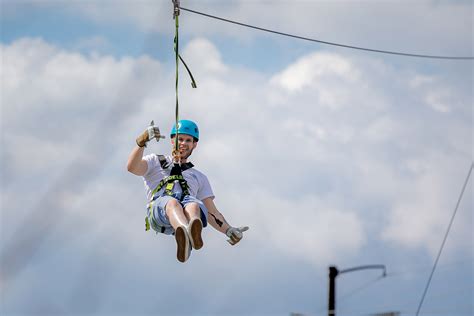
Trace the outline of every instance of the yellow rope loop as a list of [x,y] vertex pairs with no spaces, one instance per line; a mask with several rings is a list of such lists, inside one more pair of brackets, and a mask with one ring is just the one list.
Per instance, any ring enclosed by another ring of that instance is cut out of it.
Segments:
[[181,164],[181,155],[179,150],[178,149],[175,149],[172,151],[173,161],[175,163]]

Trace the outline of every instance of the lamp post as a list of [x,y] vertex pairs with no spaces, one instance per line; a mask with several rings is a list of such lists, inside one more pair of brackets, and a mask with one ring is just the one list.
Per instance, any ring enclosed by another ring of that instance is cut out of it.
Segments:
[[383,277],[387,276],[386,275],[386,270],[385,265],[367,265],[363,266],[360,266],[342,270],[338,270],[335,266],[329,266],[329,284],[328,307],[328,316],[336,316],[335,309],[336,308],[335,301],[335,297],[336,285],[335,281],[336,277],[340,274],[345,273],[361,270],[370,269],[383,269]]

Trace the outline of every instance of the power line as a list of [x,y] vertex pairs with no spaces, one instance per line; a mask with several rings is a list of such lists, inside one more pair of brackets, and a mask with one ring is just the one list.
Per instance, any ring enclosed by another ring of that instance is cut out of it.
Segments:
[[383,50],[367,48],[355,46],[348,45],[325,41],[296,35],[282,32],[259,27],[244,23],[239,22],[197,11],[189,9],[182,7],[179,9],[193,13],[211,18],[230,23],[254,29],[275,34],[294,38],[318,43],[346,48],[379,53],[389,54],[410,57],[428,58],[435,59],[460,60],[474,60],[474,56],[444,56],[432,55],[416,54]]
[[344,300],[354,295],[363,290],[382,279],[385,278],[385,274],[384,276],[380,276],[372,280],[371,280],[360,286],[347,293],[343,294],[342,296],[338,298],[339,303],[340,305],[341,300]]
[[451,227],[464,193],[466,187],[473,169],[474,167],[474,162],[471,162],[471,165],[467,176],[463,186],[451,219],[446,232],[440,248],[436,259],[433,266],[432,270],[425,288],[421,299],[416,313],[416,316],[418,316],[422,306],[429,287],[434,273],[441,254],[449,233]]

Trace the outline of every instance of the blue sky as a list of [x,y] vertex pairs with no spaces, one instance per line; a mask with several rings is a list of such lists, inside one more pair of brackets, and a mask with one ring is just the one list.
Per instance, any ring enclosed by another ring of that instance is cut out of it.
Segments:
[[[171,1],[1,1],[1,180],[1,264],[0,286],[2,315],[288,315],[293,312],[309,315],[326,315],[328,266],[344,269],[369,264],[386,264],[388,276],[381,279],[379,270],[343,274],[337,278],[337,315],[367,315],[392,311],[414,316],[473,158],[473,62],[412,58],[363,52],[296,40],[251,30],[183,12],[180,18],[180,49],[199,86],[192,90],[183,68],[180,73],[180,117],[197,120],[203,136],[191,159],[210,179],[219,209],[233,226],[251,226],[241,243],[231,248],[223,235],[210,228],[204,231],[205,247],[193,253],[187,264],[177,263],[173,238],[143,232],[145,196],[141,179],[126,172],[125,164],[136,137],[152,119],[167,133],[174,121],[174,93],[173,26]],[[182,1],[183,7],[279,31],[355,46],[430,55],[473,56],[473,4],[469,1]],[[473,192],[470,179],[426,297],[420,315],[472,315],[474,311]],[[167,140],[149,145],[147,152],[167,153],[170,148]]]

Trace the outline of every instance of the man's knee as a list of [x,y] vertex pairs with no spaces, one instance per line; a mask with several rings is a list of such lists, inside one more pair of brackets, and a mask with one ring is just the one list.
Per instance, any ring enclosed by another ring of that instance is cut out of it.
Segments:
[[199,206],[200,205],[196,202],[191,202],[186,205],[188,205],[194,208],[198,208]]
[[200,208],[199,204],[195,202],[189,202],[191,203],[187,203],[185,207],[186,209],[195,210],[199,210]]
[[178,200],[174,199],[170,199],[167,203],[165,207],[166,212],[176,210],[182,210],[182,207]]

